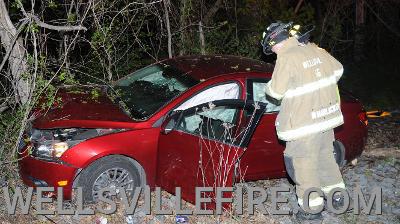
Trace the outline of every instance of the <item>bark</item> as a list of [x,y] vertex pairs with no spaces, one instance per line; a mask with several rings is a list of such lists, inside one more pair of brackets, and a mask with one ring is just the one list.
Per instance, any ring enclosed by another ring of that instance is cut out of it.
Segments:
[[364,0],[356,0],[356,25],[359,25],[364,24],[365,20],[365,13],[364,4]]
[[36,16],[28,13],[27,15],[34,20],[37,25],[43,28],[59,31],[76,31],[81,30],[85,31],[88,29],[85,27],[80,25],[76,26],[68,25],[70,26],[57,26],[45,23],[45,22],[40,21],[40,19]]
[[217,0],[214,4],[208,11],[204,18],[203,19],[203,23],[206,25],[210,24],[209,23],[216,13],[222,6],[223,0]]
[[200,20],[199,25],[199,34],[200,46],[201,54],[204,55],[206,54],[205,45],[205,39],[204,35],[202,22]]
[[223,0],[216,0],[213,6],[209,9],[208,8],[207,14],[203,17],[201,21],[199,21],[199,37],[201,54],[204,55],[206,54],[205,45],[205,37],[203,28],[204,24],[206,27],[212,20],[212,19],[214,16],[223,5]]
[[181,31],[180,36],[180,48],[179,55],[185,55],[187,52],[186,48],[187,34],[187,30],[186,28],[187,22],[188,8],[190,8],[191,1],[190,1],[185,0],[181,2],[182,6],[181,5],[180,20]]
[[365,43],[365,34],[364,25],[365,17],[364,0],[356,0],[356,27],[354,41],[354,50],[353,57],[356,62],[362,61],[363,60],[365,56],[363,51]]
[[164,3],[165,17],[166,21],[166,25],[168,36],[168,52],[169,58],[172,58],[172,37],[170,24],[169,13],[169,4],[170,4],[169,0],[164,0],[163,3]]
[[294,14],[297,14],[300,9],[301,6],[304,0],[299,0],[294,11]]
[[7,110],[8,108],[8,106],[0,106],[0,114]]
[[[0,32],[1,44],[7,51],[11,51],[8,60],[9,69],[11,74],[11,78],[15,94],[16,102],[20,102],[23,104],[27,102],[29,98],[30,90],[30,80],[27,73],[28,71],[28,65],[26,59],[26,50],[23,44],[22,38],[18,37],[18,33],[16,28],[12,22],[9,16],[4,0],[0,0]],[[24,74],[27,77],[23,77]]]

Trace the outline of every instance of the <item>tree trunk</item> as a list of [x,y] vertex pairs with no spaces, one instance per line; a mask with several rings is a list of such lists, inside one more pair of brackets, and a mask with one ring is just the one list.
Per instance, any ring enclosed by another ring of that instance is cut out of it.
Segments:
[[10,50],[10,54],[8,59],[9,69],[11,73],[11,78],[15,96],[17,102],[24,104],[28,101],[30,93],[30,78],[28,73],[28,65],[26,59],[26,50],[23,44],[22,38],[18,37],[18,33],[16,28],[11,21],[4,0],[0,0],[0,36],[2,45],[6,51]]
[[203,20],[203,24],[208,25],[209,23],[217,12],[223,5],[223,0],[216,0],[213,6],[209,9],[208,10],[207,14],[205,16],[202,20]]
[[164,0],[163,3],[164,3],[165,17],[166,21],[166,25],[168,36],[168,54],[169,58],[172,58],[172,37],[170,25],[169,12],[169,4],[170,4],[169,0]]
[[201,55],[205,55],[206,54],[205,45],[205,39],[204,35],[202,22],[200,20],[199,25],[199,35],[200,45]]
[[223,0],[216,0],[211,8],[207,9],[207,12],[205,16],[199,21],[199,32],[200,50],[202,55],[204,55],[206,54],[205,45],[205,36],[203,28],[203,25],[206,26],[210,24],[213,18],[218,11],[223,5]]
[[364,0],[356,0],[356,27],[354,41],[354,51],[353,55],[354,61],[358,62],[363,60],[365,58],[363,50],[364,49],[365,41],[364,23],[365,21],[365,13]]
[[186,45],[187,47],[187,33],[188,33],[186,25],[187,25],[188,14],[191,7],[191,1],[185,0],[183,1],[181,1],[180,20],[181,31],[180,34],[180,48],[179,55],[185,55],[187,52]]
[[304,0],[299,0],[295,8],[294,13],[295,14],[297,14],[300,9],[301,6]]

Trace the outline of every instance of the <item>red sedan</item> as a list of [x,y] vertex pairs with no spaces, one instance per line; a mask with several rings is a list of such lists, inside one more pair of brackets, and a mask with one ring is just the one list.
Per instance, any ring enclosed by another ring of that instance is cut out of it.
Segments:
[[[234,181],[244,181],[282,177],[286,176],[283,159],[284,142],[277,140],[274,123],[279,109],[279,102],[275,102],[264,94],[264,86],[269,81],[273,67],[263,62],[246,58],[233,56],[189,56],[162,61],[139,70],[117,81],[113,85],[94,93],[84,89],[65,89],[58,94],[62,99],[62,104],[38,115],[27,129],[19,148],[20,160],[19,164],[21,177],[27,186],[63,186],[65,199],[69,199],[73,188],[79,186],[83,188],[84,199],[91,201],[97,199],[99,189],[106,187],[123,187],[129,192],[137,186],[148,185],[152,187],[158,186],[174,194],[175,187],[182,187],[182,198],[193,202],[195,186],[229,186]],[[340,166],[362,154],[367,134],[367,121],[362,105],[348,93],[342,91],[341,109],[344,115],[345,124],[335,129],[336,139],[334,144],[336,160]]]

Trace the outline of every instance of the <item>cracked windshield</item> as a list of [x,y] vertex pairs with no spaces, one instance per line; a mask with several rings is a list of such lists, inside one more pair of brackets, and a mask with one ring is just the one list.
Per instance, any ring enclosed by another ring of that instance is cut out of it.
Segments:
[[134,119],[141,120],[147,119],[165,104],[199,82],[171,65],[161,64],[157,64],[142,69],[124,78],[117,81],[114,86],[114,89],[121,101],[126,105],[128,112]]

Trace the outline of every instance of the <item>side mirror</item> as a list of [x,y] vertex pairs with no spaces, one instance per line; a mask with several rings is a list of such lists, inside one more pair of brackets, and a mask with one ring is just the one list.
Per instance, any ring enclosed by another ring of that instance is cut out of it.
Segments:
[[161,127],[161,133],[166,134],[168,134],[175,129],[176,123],[174,119],[168,119],[168,121],[164,122]]
[[173,112],[167,115],[165,120],[163,122],[161,126],[161,133],[166,134],[168,134],[176,128],[179,118],[182,114],[181,112],[178,116],[177,114],[174,110]]

